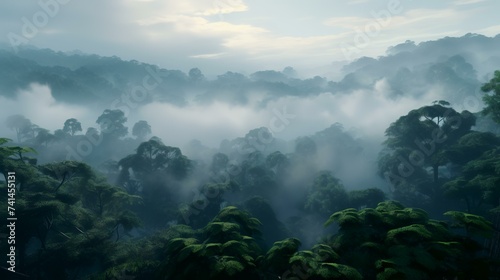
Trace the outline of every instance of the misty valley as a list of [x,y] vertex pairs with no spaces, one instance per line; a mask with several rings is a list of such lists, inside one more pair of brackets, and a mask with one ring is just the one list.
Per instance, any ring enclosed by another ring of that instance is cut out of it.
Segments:
[[384,55],[337,62],[338,71],[330,75],[308,75],[293,67],[293,60],[281,70],[264,69],[250,73],[230,71],[218,75],[206,74],[196,66],[186,71],[167,69],[149,63],[81,52],[64,52],[24,45],[15,51],[0,44],[0,186],[0,215],[8,224],[0,229],[2,279],[166,279],[175,280],[204,279],[304,279],[313,280],[342,279],[500,279],[500,35],[492,37],[470,34],[422,42],[407,41],[388,48]]

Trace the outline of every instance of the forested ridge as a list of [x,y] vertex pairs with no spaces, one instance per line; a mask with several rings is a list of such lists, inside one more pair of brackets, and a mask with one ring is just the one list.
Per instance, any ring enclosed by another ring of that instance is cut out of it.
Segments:
[[[298,97],[311,97],[327,92],[335,94],[371,89],[374,84],[383,77],[390,86],[389,95],[395,98],[404,96],[420,97],[437,86],[441,88],[442,98],[450,102],[461,102],[468,96],[478,90],[484,77],[497,69],[500,62],[500,54],[498,48],[500,36],[489,37],[478,34],[469,33],[459,38],[447,37],[432,41],[418,43],[407,41],[389,48],[386,55],[375,58],[363,57],[351,62],[334,62],[331,66],[342,65],[340,75],[334,79],[325,73],[318,73],[306,78],[291,65],[281,70],[263,70],[250,73],[242,73],[234,70],[207,77],[202,70],[196,67],[183,71],[175,69],[166,69],[157,65],[140,62],[136,60],[125,61],[116,56],[108,57],[84,53],[80,51],[62,52],[26,46],[20,47],[17,52],[13,52],[11,47],[0,45],[0,63],[4,66],[0,70],[0,96],[14,98],[18,89],[28,89],[32,83],[48,85],[55,100],[72,104],[81,104],[96,106],[113,104],[114,109],[121,109],[126,104],[159,101],[180,106],[191,104],[210,104],[216,101],[222,101],[237,105],[249,105],[255,94],[262,94],[260,106],[285,96]],[[154,85],[150,88],[146,86],[149,95],[123,100],[123,94],[133,92],[136,86]],[[151,75],[151,80],[144,81],[145,75]],[[116,99],[120,100],[121,104],[115,104]]]

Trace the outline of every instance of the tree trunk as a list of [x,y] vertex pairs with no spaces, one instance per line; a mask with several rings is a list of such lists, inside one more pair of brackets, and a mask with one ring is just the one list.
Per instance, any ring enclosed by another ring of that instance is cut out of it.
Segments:
[[438,182],[438,176],[439,178],[438,174],[439,176],[438,171],[438,167],[440,167],[436,164],[434,164],[433,167],[433,182],[436,183]]

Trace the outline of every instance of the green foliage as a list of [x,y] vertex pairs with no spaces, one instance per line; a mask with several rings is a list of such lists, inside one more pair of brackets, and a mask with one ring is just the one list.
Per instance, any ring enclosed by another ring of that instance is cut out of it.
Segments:
[[[440,167],[444,166],[451,161],[447,156],[453,154],[448,152],[463,136],[468,134],[475,123],[475,116],[468,111],[458,112],[451,108],[447,102],[439,101],[432,105],[419,108],[411,111],[406,115],[401,117],[389,126],[386,131],[387,138],[384,144],[386,149],[381,152],[379,163],[379,174],[391,183],[395,189],[394,198],[412,205],[417,205],[417,201],[425,205],[421,201],[431,203],[439,200],[441,195],[439,187],[443,180],[439,173]],[[431,169],[433,174],[428,173]]]
[[424,242],[429,240],[432,236],[431,232],[426,229],[424,225],[413,224],[413,225],[406,226],[388,231],[386,240],[390,243],[399,244],[416,245]]
[[318,244],[312,247],[312,251],[317,255],[317,260],[320,260],[324,262],[333,262],[337,261],[340,257],[331,247],[325,244]]
[[317,279],[340,279],[359,280],[363,279],[362,275],[357,271],[353,268],[345,265],[333,263],[323,263],[319,269],[318,269],[317,273],[320,278]]
[[260,234],[259,226],[260,228],[261,224],[258,219],[251,217],[249,213],[244,211],[239,210],[237,207],[229,206],[222,209],[217,216],[212,220],[215,222],[231,222],[236,224],[240,226],[243,234],[249,236],[255,236]]
[[282,275],[288,268],[290,258],[297,252],[301,244],[299,240],[295,238],[288,238],[281,241],[276,241],[273,245],[268,251],[264,257],[263,262],[264,268],[277,275]]
[[[132,198],[107,182],[84,163],[73,161],[58,162],[38,166],[26,161],[23,152],[33,150],[16,147],[11,148],[0,147],[0,153],[5,153],[8,157],[1,157],[1,172],[16,171],[16,180],[21,184],[16,193],[16,214],[18,218],[16,241],[19,245],[20,270],[47,279],[59,279],[83,277],[82,272],[87,271],[97,264],[105,269],[116,256],[120,244],[111,241],[115,234],[118,241],[122,234],[140,226],[141,222],[135,214],[126,208],[132,203],[136,203],[139,198]],[[31,240],[37,240],[28,252],[25,246]],[[2,144],[7,143],[7,139],[1,139]]]
[[65,121],[63,129],[62,128],[63,132],[70,134],[73,136],[75,133],[83,131],[82,130],[81,123],[77,120],[74,118],[70,118]]
[[37,154],[36,150],[30,147],[10,146],[2,146],[12,141],[11,139],[5,138],[0,138],[0,171],[5,175],[8,169],[13,170],[18,170],[23,168],[26,162],[31,163],[37,162],[29,157],[23,154]]
[[443,185],[443,189],[448,196],[464,200],[467,205],[467,210],[472,213],[477,212],[481,213],[480,205],[492,207],[497,206],[500,199],[500,148],[495,148],[485,152],[477,158],[468,162],[463,166],[461,176]]
[[158,172],[163,172],[177,179],[181,179],[185,177],[191,167],[191,161],[181,153],[180,149],[175,147],[166,146],[158,140],[153,139],[142,143],[138,146],[136,154],[133,154],[126,157],[119,161],[119,164],[122,168],[123,172],[128,172],[131,168],[139,178],[144,181],[153,173]]
[[332,214],[325,224],[325,226],[328,226],[333,223],[336,222],[342,227],[347,228],[355,227],[361,225],[362,221],[357,210],[353,208],[349,208]]
[[239,210],[235,207],[225,207],[215,218],[196,234],[197,238],[174,238],[169,241],[166,249],[167,259],[158,272],[157,277],[163,279],[255,279],[256,258],[261,253],[252,236],[258,234],[260,222],[245,212]]
[[[474,252],[480,249],[472,240],[457,236],[450,230],[446,223],[429,219],[427,213],[420,209],[405,208],[400,203],[392,201],[380,202],[375,209],[368,208],[360,210],[352,209],[346,209],[332,214],[325,224],[326,227],[336,222],[341,229],[327,242],[339,256],[337,262],[350,265],[366,278],[370,278],[376,275],[377,279],[428,279],[454,277],[461,275],[476,275],[474,266],[465,263],[477,262],[479,266],[488,266],[488,262],[474,256]],[[450,211],[444,214],[454,217],[460,226],[465,227],[468,231],[485,236],[492,231],[491,224],[482,217],[459,212]]]
[[314,213],[318,213],[323,215],[327,215],[333,212],[341,210],[348,204],[348,196],[346,191],[340,180],[336,178],[328,171],[323,171],[315,179],[306,200],[304,207],[305,209]]
[[[283,279],[303,279],[307,278],[316,279],[362,279],[362,275],[355,269],[347,265],[341,264],[334,262],[334,258],[339,257],[328,245],[322,244],[318,244],[313,249],[313,251],[299,251],[293,254],[289,259],[288,269],[283,273],[281,274]],[[274,271],[276,271],[276,267],[279,263],[274,264]],[[283,256],[286,258],[289,256]]]
[[452,226],[457,227],[464,228],[467,232],[468,235],[477,235],[483,237],[491,237],[493,233],[493,224],[481,216],[465,213],[457,211],[449,211],[443,214],[446,216],[450,216],[454,221],[454,225],[453,223]]
[[370,188],[362,190],[357,190],[349,191],[348,194],[349,206],[358,209],[363,207],[367,207],[372,208],[376,207],[378,203],[384,201],[386,197],[385,193],[381,190],[377,188]]
[[484,115],[491,114],[493,119],[498,123],[500,123],[500,71],[498,70],[494,72],[494,76],[489,82],[484,84],[481,89],[484,93],[493,92],[493,95],[484,95],[483,99],[487,106],[483,111]]
[[111,138],[109,139],[114,139],[126,136],[128,133],[128,128],[124,125],[127,120],[123,111],[117,109],[115,110],[106,109],[98,118],[96,121],[97,124],[99,124],[101,131],[105,136]]
[[[128,155],[119,161],[118,165],[120,169],[118,184],[131,193],[135,195],[140,195],[143,200],[143,204],[139,207],[134,208],[147,227],[152,228],[160,228],[168,222],[175,219],[178,212],[179,195],[181,186],[180,181],[186,178],[190,173],[193,167],[193,162],[183,155],[179,148],[164,145],[158,138],[151,138],[149,141],[143,142],[138,146],[135,154]],[[183,213],[191,211],[189,209],[185,209]],[[203,219],[203,226],[208,220]]]
[[[53,162],[41,165],[27,155],[35,153],[35,149],[9,146],[10,139],[0,138],[0,171],[15,170],[18,178],[18,200],[16,205],[20,219],[18,240],[23,244],[35,244],[20,249],[23,268],[36,278],[48,279],[85,278],[98,267],[102,272],[91,275],[90,279],[112,279],[129,276],[139,279],[342,279],[464,279],[470,278],[485,279],[490,276],[488,259],[480,257],[482,247],[472,238],[491,237],[494,229],[492,224],[481,216],[455,211],[446,212],[454,221],[453,225],[431,219],[426,211],[416,208],[408,208],[395,201],[385,201],[385,194],[377,188],[347,192],[341,182],[328,171],[317,174],[309,188],[302,193],[301,210],[306,210],[310,219],[329,215],[324,227],[336,224],[337,232],[308,248],[303,248],[300,240],[292,236],[278,220],[271,206],[261,198],[253,198],[241,204],[253,214],[241,210],[234,206],[221,208],[246,196],[256,194],[272,197],[295,168],[305,173],[316,168],[312,164],[322,142],[355,140],[336,134],[343,129],[336,125],[312,137],[298,138],[295,154],[285,155],[260,147],[251,147],[265,129],[252,130],[246,137],[232,143],[250,149],[240,155],[218,153],[214,155],[211,166],[191,161],[178,148],[165,145],[157,137],[139,144],[135,153],[111,164],[112,173],[119,175],[118,186],[111,184],[87,164],[76,161]],[[455,112],[448,102],[440,100],[402,116],[387,129],[386,149],[381,156],[379,164],[381,174],[392,173],[396,196],[411,201],[439,202],[442,194],[467,201],[469,211],[485,211],[499,205],[500,185],[499,138],[492,134],[469,131],[476,119],[468,112]],[[48,131],[37,127],[21,116],[10,120],[20,139],[42,148],[55,139]],[[98,119],[107,147],[127,133],[123,112],[107,110]],[[136,143],[152,131],[145,121],[135,125],[132,134],[138,138],[119,140]],[[202,195],[189,204],[180,194],[183,187],[192,183]],[[72,139],[82,128],[76,119],[69,119],[65,125],[66,138]],[[232,174],[229,158],[239,161],[239,172]],[[229,174],[229,179],[222,184],[213,178]],[[261,222],[274,234],[283,228],[282,235],[268,235]],[[415,150],[425,153],[415,165]],[[448,168],[449,177],[438,175],[443,168]],[[463,228],[467,236],[458,235],[464,231],[450,231],[454,227]],[[201,180],[187,180],[195,171]],[[313,227],[309,225],[298,231],[311,232]],[[176,220],[180,202],[182,217]],[[355,153],[358,147],[353,143],[351,152]],[[194,208],[198,213],[188,219]]]
[[64,161],[56,163],[51,163],[39,166],[40,171],[46,175],[51,177],[59,181],[59,184],[54,188],[54,192],[56,192],[65,184],[74,180],[80,181],[80,184],[86,185],[93,174],[90,166],[84,163],[76,161]]

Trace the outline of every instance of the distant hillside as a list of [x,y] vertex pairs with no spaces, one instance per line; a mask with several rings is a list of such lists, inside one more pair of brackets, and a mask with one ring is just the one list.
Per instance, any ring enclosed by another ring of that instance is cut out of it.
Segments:
[[104,57],[76,52],[66,53],[45,49],[25,47],[15,54],[7,48],[0,49],[0,95],[14,97],[17,91],[25,88],[32,83],[38,83],[50,85],[55,100],[69,103],[94,104],[105,102],[109,103],[135,91],[139,94],[147,93],[140,102],[161,101],[181,106],[191,102],[204,104],[219,100],[235,104],[248,104],[249,96],[258,91],[262,96],[261,103],[285,96],[308,96],[326,92],[334,94],[345,93],[360,89],[371,90],[380,80],[386,84],[386,94],[395,98],[401,95],[419,96],[431,90],[438,91],[442,98],[454,103],[462,102],[465,96],[475,92],[493,71],[500,68],[500,35],[490,37],[474,34],[469,34],[455,39],[448,37],[434,41],[423,42],[417,45],[410,40],[387,49],[387,55],[376,58],[361,58],[343,67],[343,79],[334,82],[324,77],[297,78],[292,67],[287,67],[283,71],[267,70],[259,71],[248,76],[239,73],[227,72],[212,80],[207,80],[201,71],[195,68],[187,73],[177,70],[160,69],[156,66],[135,61],[125,61],[117,57]]
[[338,90],[352,90],[372,87],[376,82],[384,78],[386,79],[393,95],[408,95],[419,96],[432,89],[439,90],[442,94],[441,98],[454,103],[461,103],[466,96],[479,90],[481,84],[487,81],[494,71],[500,69],[500,34],[492,38],[475,34],[469,34],[458,38],[447,37],[434,41],[423,42],[417,45],[412,40],[389,48],[386,56],[382,56],[376,59],[367,57],[361,58],[347,65],[342,69],[346,77],[336,84]]

